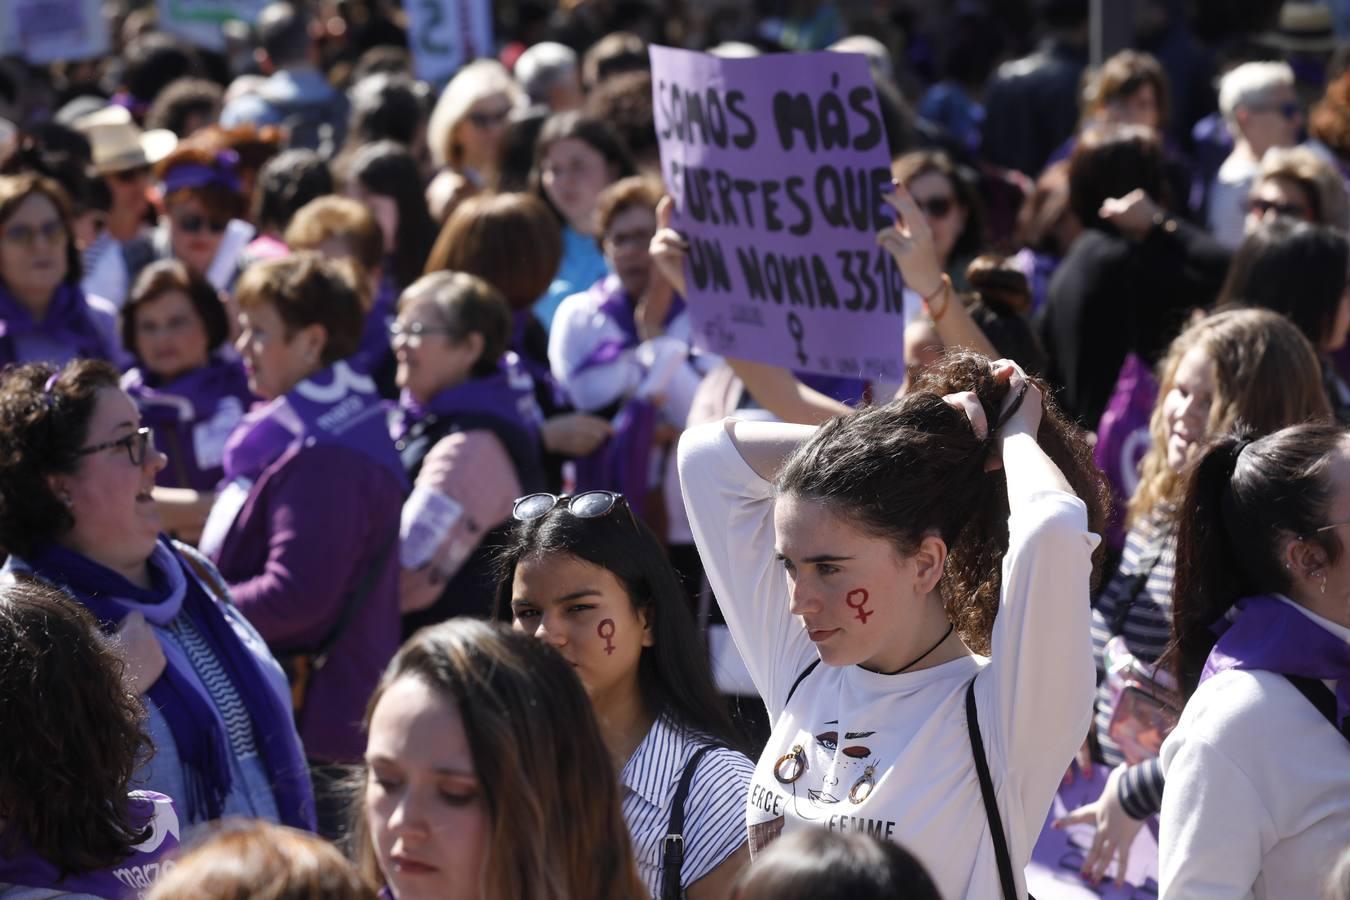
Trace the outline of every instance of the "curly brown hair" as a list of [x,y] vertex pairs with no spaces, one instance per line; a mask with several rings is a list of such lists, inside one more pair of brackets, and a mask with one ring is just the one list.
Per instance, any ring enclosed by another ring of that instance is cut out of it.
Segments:
[[1346,72],[1328,85],[1324,95],[1311,109],[1308,119],[1308,129],[1310,136],[1322,142],[1341,158],[1350,157],[1350,72]]
[[99,390],[119,387],[118,370],[100,360],[75,360],[65,367],[48,389],[47,382],[58,371],[49,364],[28,364],[0,372],[0,549],[24,557],[39,545],[55,539],[75,525],[73,517],[48,484],[48,475],[73,472],[81,459],[77,452],[85,445]]
[[[0,744],[0,807],[13,840],[22,837],[39,856],[56,866],[63,875],[116,865],[151,834],[154,826],[133,824],[126,799],[132,777],[153,751],[150,739],[143,728],[144,706],[122,683],[123,662],[97,634],[97,622],[81,605],[33,580],[22,578],[0,585],[0,697],[0,732],[7,736]],[[17,847],[0,845],[0,854],[12,854]]]
[[[776,490],[828,504],[867,533],[892,541],[902,553],[911,553],[925,534],[935,532],[950,548],[939,588],[949,615],[964,643],[977,653],[987,654],[1000,597],[1002,561],[1009,542],[1006,476],[1001,468],[986,472],[984,466],[995,442],[977,439],[966,416],[940,399],[951,392],[972,391],[978,396],[989,422],[995,422],[1009,391],[983,355],[955,351],[920,377],[911,393],[893,402],[831,419],[794,453],[779,475]],[[1058,408],[1046,383],[1029,375],[1045,399],[1037,441],[1087,506],[1090,529],[1101,534],[1110,506],[1108,488],[1083,435]],[[1100,544],[1094,554],[1093,587],[1099,580],[1103,549]]]

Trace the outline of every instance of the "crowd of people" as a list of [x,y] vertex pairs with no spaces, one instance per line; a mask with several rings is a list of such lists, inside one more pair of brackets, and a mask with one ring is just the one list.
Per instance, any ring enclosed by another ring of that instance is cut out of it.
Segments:
[[[1057,830],[1090,835],[1069,862],[1075,887],[1101,893],[1128,880],[1134,897],[1350,899],[1350,237],[1350,42],[1350,4],[1134,2],[1130,47],[1090,66],[1087,0],[904,4],[883,13],[858,3],[718,4],[518,3],[495,9],[500,49],[428,84],[398,3],[280,0],[232,28],[225,53],[196,46],[156,20],[153,4],[106,3],[112,52],[100,59],[0,66],[0,897],[567,898],[976,898],[1050,896],[1065,876],[1037,854]],[[729,58],[826,49],[865,56],[883,115],[893,182],[877,201],[895,220],[874,237],[904,278],[903,378],[826,375],[713,354],[696,337],[699,296],[659,155],[648,48],[675,44]]]

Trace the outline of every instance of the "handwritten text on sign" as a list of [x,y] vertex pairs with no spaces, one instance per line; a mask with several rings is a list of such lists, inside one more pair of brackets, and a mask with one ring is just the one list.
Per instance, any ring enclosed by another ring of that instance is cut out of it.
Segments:
[[673,225],[689,238],[688,298],[697,343],[710,352],[830,375],[898,379],[902,374],[903,283],[893,260],[875,244],[876,232],[892,223],[881,197],[891,180],[884,124],[865,58],[838,53],[788,54],[729,60],[663,47],[651,47],[654,101],[664,180],[678,207]]

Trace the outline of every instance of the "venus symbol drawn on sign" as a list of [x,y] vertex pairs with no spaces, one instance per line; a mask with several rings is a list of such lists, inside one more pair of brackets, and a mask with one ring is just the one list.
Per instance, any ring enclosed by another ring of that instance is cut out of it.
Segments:
[[600,622],[597,628],[597,634],[606,641],[605,651],[607,655],[611,655],[615,648],[611,639],[615,633],[615,624],[613,620],[606,618]]
[[[846,599],[846,603],[849,607],[854,609],[856,618],[864,625],[873,612],[866,609],[865,608],[869,600],[869,593],[864,589],[855,589],[847,594]],[[855,597],[859,598],[855,603]]]
[[804,333],[804,325],[798,315],[794,312],[788,312],[787,317],[787,324],[788,330],[796,345],[796,354],[800,364],[804,365],[809,361],[803,347]]

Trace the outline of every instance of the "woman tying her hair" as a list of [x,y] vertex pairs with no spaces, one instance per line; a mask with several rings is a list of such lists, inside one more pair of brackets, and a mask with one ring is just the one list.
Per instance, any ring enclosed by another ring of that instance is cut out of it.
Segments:
[[1338,852],[1350,843],[1350,559],[1345,542],[1350,533],[1350,439],[1342,428],[1317,424],[1293,426],[1254,441],[1242,434],[1224,436],[1207,449],[1189,475],[1179,516],[1172,642],[1165,660],[1173,664],[1187,706],[1160,754],[1168,785],[1163,801],[1159,847],[1161,895],[1171,897],[1316,897]]
[[513,514],[518,524],[502,556],[502,578],[498,590],[498,614],[509,614],[515,628],[553,645],[574,668],[589,696],[622,790],[622,803],[642,879],[653,898],[723,898],[747,860],[743,812],[753,766],[734,746],[737,741],[713,682],[682,586],[654,534],[633,515],[623,494],[590,490],[569,498],[539,492],[517,500]]
[[775,727],[751,782],[747,816],[752,849],[759,850],[782,832],[808,826],[870,833],[907,845],[927,867],[945,897],[1022,897],[1022,871],[1064,771],[1091,720],[1092,672],[1088,596],[1106,489],[1085,445],[1040,388],[1012,363],[955,353],[923,376],[903,399],[812,427],[728,420],[687,431],[680,450],[681,480],[698,548],[723,611]]

